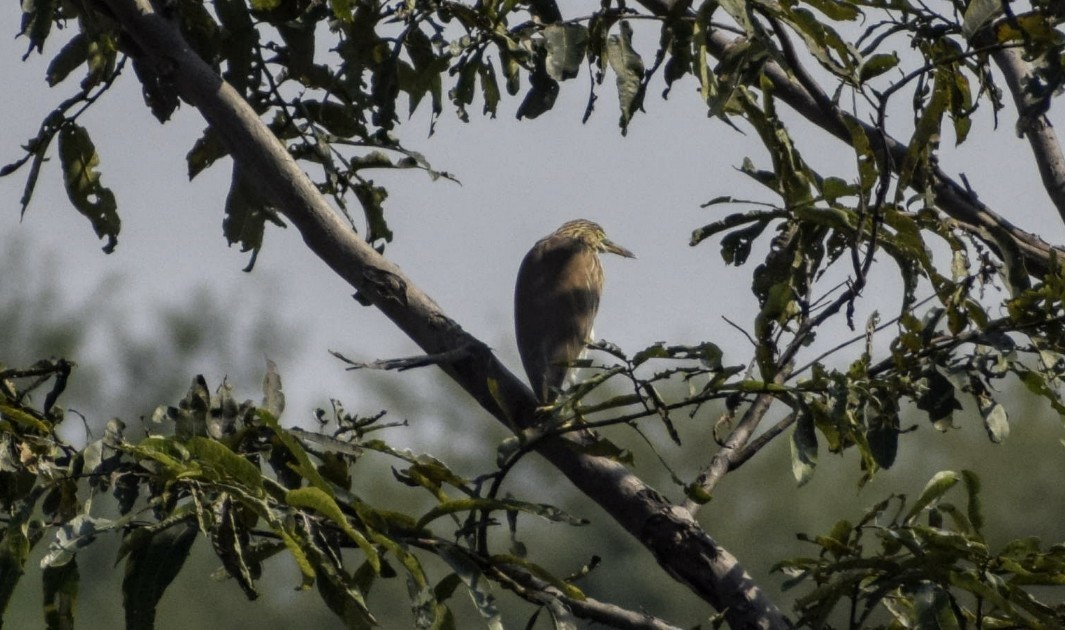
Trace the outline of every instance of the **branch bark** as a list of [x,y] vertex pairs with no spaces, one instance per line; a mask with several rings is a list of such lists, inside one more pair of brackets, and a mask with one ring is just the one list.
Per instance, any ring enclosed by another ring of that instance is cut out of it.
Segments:
[[1044,113],[1039,110],[1042,99],[1032,94],[1031,88],[1037,81],[1029,63],[1025,60],[1021,49],[1011,47],[997,49],[991,53],[991,57],[999,68],[1013,97],[1018,113],[1017,131],[1019,135],[1027,138],[1034,156],[1044,186],[1061,217],[1065,222],[1065,158],[1053,127]]
[[[182,97],[197,108],[223,141],[235,161],[257,182],[300,232],[308,247],[352,286],[357,289],[430,355],[461,348],[468,352],[463,359],[440,366],[486,410],[513,429],[533,423],[536,401],[528,387],[507,370],[484,343],[468,334],[396,267],[361,240],[324,200],[304,173],[246,102],[190,49],[177,28],[156,12],[147,0],[104,0],[155,69],[172,79]],[[583,453],[573,441],[559,437],[544,439],[536,449],[649,550],[666,571],[724,614],[731,628],[788,628],[790,623],[730,553],[716,543],[683,509],[673,505],[619,463]]]

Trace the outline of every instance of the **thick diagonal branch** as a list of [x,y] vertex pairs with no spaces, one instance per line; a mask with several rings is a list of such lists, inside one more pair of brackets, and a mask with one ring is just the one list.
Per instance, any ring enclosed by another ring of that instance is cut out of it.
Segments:
[[[514,429],[532,421],[536,404],[531,391],[498,361],[485,344],[468,334],[396,267],[361,240],[325,201],[301,169],[246,102],[189,48],[177,28],[153,10],[147,0],[105,0],[131,38],[141,47],[147,60],[174,83],[182,97],[198,109],[242,168],[262,186],[266,195],[298,229],[310,249],[337,273],[372,302],[427,353],[436,354],[460,347],[468,351],[466,358],[440,366],[492,415]],[[723,613],[732,628],[787,628],[789,623],[733,556],[715,542],[684,510],[672,505],[623,466],[609,459],[587,455],[562,437],[543,440],[536,449],[646,547],[665,570]]]

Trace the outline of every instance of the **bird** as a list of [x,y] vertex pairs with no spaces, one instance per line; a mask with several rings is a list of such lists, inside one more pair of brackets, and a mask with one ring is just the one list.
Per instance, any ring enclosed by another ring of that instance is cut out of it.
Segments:
[[524,257],[517,276],[514,299],[515,330],[520,358],[534,393],[541,404],[550,405],[557,397],[573,362],[579,358],[590,340],[604,284],[604,275],[599,253],[610,253],[633,259],[633,253],[609,240],[601,226],[589,220],[579,219],[567,222],[551,234],[539,240]]

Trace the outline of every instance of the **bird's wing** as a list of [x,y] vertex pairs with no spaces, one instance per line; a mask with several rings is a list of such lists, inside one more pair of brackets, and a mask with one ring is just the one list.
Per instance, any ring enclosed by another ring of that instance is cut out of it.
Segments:
[[544,402],[549,402],[564,382],[571,363],[580,356],[590,335],[599,300],[602,284],[601,267],[594,251],[579,247],[567,246],[546,239],[536,245],[526,256],[519,271],[515,295],[515,316],[516,334],[523,365],[536,395]]

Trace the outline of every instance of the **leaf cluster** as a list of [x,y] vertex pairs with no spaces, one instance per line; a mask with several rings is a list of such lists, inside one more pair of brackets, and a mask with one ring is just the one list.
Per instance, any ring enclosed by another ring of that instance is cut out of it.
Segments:
[[[1044,550],[1038,538],[1019,538],[994,550],[981,534],[983,521],[978,478],[972,471],[943,471],[935,475],[911,504],[903,494],[890,497],[871,507],[856,524],[841,520],[828,533],[814,537],[800,535],[800,539],[818,548],[818,556],[790,559],[776,565],[775,570],[790,576],[785,588],[812,581],[816,587],[798,600],[796,607],[802,616],[799,622],[812,627],[824,627],[841,602],[849,602],[847,627],[865,627],[886,621],[894,627],[937,627],[941,628],[988,627],[1047,628],[1065,624],[1065,607],[1040,601],[1033,587],[1059,585],[1065,580],[1065,547],[1059,544]],[[957,505],[944,500],[959,483],[965,491],[963,505]]]
[[[153,628],[158,604],[199,539],[209,543],[225,574],[250,600],[259,597],[258,581],[274,556],[288,555],[297,567],[297,589],[316,588],[324,604],[350,628],[372,627],[378,623],[367,597],[377,580],[402,579],[407,585],[414,628],[456,628],[449,601],[456,593],[467,592],[490,627],[501,623],[492,581],[519,592],[535,605],[565,619],[563,600],[586,599],[580,589],[531,561],[516,535],[519,512],[577,526],[585,523],[556,508],[507,497],[493,498],[480,493],[481,483],[464,479],[435,457],[394,449],[376,436],[378,431],[399,425],[382,422],[383,413],[364,418],[349,413],[336,401],[330,414],[319,410],[320,432],[282,428],[277,421],[285,406],[280,377],[269,364],[261,402],[237,402],[227,381],[211,394],[203,377],[197,377],[178,405],[158,408],[138,439],[122,420],[112,419],[104,435],[79,449],[63,442],[54,431],[63,418],[56,401],[73,366],[65,361],[42,361],[27,369],[3,369],[0,399],[0,497],[4,530],[0,540],[0,620],[33,550],[43,540],[49,546],[41,562],[45,598],[43,615],[49,627],[68,627],[74,623],[79,585],[78,553],[105,535],[121,539],[117,562],[124,564],[122,591],[127,628]],[[359,474],[359,465],[368,452],[395,460],[395,481],[428,492],[435,505],[423,513],[406,514],[374,506],[359,498],[370,482]],[[506,553],[493,553],[486,547],[486,529],[499,526],[495,513],[505,514],[512,544]],[[439,557],[450,570],[434,581],[425,565],[425,556]],[[52,383],[41,409],[28,404],[31,392]],[[110,494],[117,505],[113,514],[92,499]],[[449,529],[449,535],[437,536],[430,527]]]

